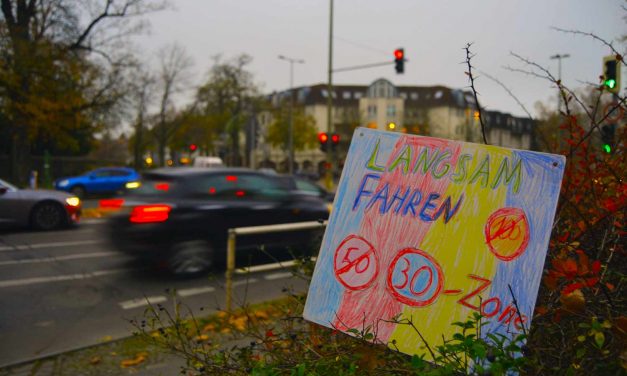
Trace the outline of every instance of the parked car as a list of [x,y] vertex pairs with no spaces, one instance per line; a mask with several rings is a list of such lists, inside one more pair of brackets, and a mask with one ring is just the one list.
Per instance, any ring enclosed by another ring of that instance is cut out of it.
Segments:
[[44,230],[52,230],[66,227],[79,221],[81,210],[81,203],[79,198],[63,192],[48,190],[19,189],[5,181],[0,179],[0,224],[24,226],[29,226],[35,229]]
[[[297,190],[294,178],[247,169],[208,169],[191,167],[154,170],[144,174],[139,186],[124,196],[120,212],[109,219],[110,238],[115,247],[121,251],[158,265],[165,265],[173,274],[184,275],[200,273],[225,260],[227,230],[231,228],[321,220],[327,219],[329,214],[327,203],[319,197]],[[313,236],[313,231],[301,231],[245,236],[237,239],[237,251],[256,249],[262,243],[269,249],[277,247],[296,247],[306,246]]]
[[101,168],[88,172],[84,175],[73,177],[68,177],[56,180],[54,185],[55,189],[70,192],[80,198],[83,198],[88,195],[99,194],[109,194],[122,191],[128,182],[136,181],[140,179],[140,175],[132,168],[118,167],[110,167],[106,168]]

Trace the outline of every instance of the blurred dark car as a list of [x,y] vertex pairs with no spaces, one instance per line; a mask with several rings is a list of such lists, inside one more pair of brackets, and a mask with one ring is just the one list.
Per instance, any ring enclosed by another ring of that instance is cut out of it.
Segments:
[[300,177],[296,177],[292,179],[294,179],[297,190],[301,191],[305,194],[313,195],[331,203],[333,202],[335,194],[326,190],[326,189],[311,181]]
[[80,198],[84,198],[87,195],[116,193],[124,190],[127,183],[139,180],[140,176],[134,169],[123,167],[110,167],[93,170],[81,176],[61,178],[54,182],[55,189],[70,192]]
[[[165,265],[173,274],[184,275],[196,274],[207,270],[216,265],[224,265],[228,228],[323,220],[328,218],[328,203],[317,196],[300,191],[291,177],[246,169],[224,169],[168,168],[145,173],[138,188],[132,189],[124,196],[121,211],[109,219],[110,238],[116,249],[157,265]],[[314,232],[310,231],[289,232],[243,236],[237,239],[237,251],[257,249],[262,244],[269,248],[304,247],[310,242]]]
[[52,230],[67,227],[79,221],[81,210],[81,204],[80,199],[67,193],[50,190],[45,190],[19,189],[5,181],[0,179],[0,224],[15,226],[28,226],[40,230]]

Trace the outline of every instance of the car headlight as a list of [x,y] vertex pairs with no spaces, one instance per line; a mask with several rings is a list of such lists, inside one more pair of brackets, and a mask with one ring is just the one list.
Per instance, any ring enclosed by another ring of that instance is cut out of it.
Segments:
[[125,185],[126,189],[136,189],[140,187],[141,183],[137,181],[133,181],[131,182],[127,182]]
[[64,187],[68,185],[69,184],[69,180],[65,179],[58,182],[58,184],[59,187]]
[[77,197],[68,197],[70,198],[66,198],[65,201],[68,205],[74,207],[78,207],[80,204],[80,199]]

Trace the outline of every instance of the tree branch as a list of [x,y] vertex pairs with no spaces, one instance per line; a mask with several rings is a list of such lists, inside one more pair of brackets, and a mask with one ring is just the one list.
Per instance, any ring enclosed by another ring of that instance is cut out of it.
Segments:
[[484,144],[489,145],[486,137],[485,130],[485,126],[483,120],[482,114],[482,110],[478,98],[478,94],[475,88],[474,83],[474,78],[472,72],[471,58],[475,55],[471,55],[470,51],[470,47],[473,43],[468,43],[465,48],[466,54],[466,63],[469,71],[465,73],[469,76],[470,83],[470,87],[473,93],[475,101],[479,115],[479,120]]
[[[617,56],[622,56],[622,54],[617,51],[613,46],[612,43],[608,42],[602,38],[590,32],[584,32],[576,30],[571,30],[563,29],[555,27],[552,27],[552,29],[560,32],[586,36],[590,37],[600,42],[611,49],[613,53]],[[623,65],[626,65],[625,61],[621,58],[620,60]]]
[[493,77],[486,73],[481,71],[478,72],[500,85],[517,103],[527,115],[530,119],[534,119],[530,113],[524,105],[513,93],[510,89],[499,80],[497,78]]

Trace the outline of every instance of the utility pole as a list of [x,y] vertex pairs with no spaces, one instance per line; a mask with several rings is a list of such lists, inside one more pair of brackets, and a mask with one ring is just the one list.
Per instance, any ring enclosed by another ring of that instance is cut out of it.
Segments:
[[[333,120],[332,113],[333,101],[332,103],[333,89],[332,79],[333,69],[333,0],[330,0],[329,27],[329,44],[328,65],[327,110],[327,134],[329,135],[333,134],[333,126],[332,122]],[[335,169],[334,153],[327,144],[327,164],[325,182],[327,189],[331,190],[333,185],[333,176]]]
[[[558,81],[560,81],[560,85],[561,85],[562,65],[562,59],[564,59],[570,57],[570,55],[568,54],[557,54],[549,57],[551,58],[549,59],[557,59],[558,61]],[[562,97],[560,91],[558,91],[558,104],[557,106],[558,114],[561,110]],[[559,87],[558,90],[560,90]]]
[[288,161],[289,165],[288,170],[290,175],[293,175],[294,155],[294,150],[293,109],[293,67],[294,63],[303,64],[305,61],[301,59],[296,59],[287,57],[280,55],[277,57],[282,60],[288,61],[290,64],[290,82],[289,91],[290,95],[289,100],[289,115],[288,138],[288,154],[289,152]]
[[[562,73],[562,67],[561,63],[563,59],[570,57],[570,54],[557,54],[549,57],[552,59],[558,59],[558,80],[561,86],[562,84],[561,79]],[[561,111],[562,97],[561,93],[561,89],[562,88],[558,87],[558,95],[557,110],[558,116]],[[559,128],[558,133],[558,146],[561,150],[564,144],[562,136],[563,130]]]

